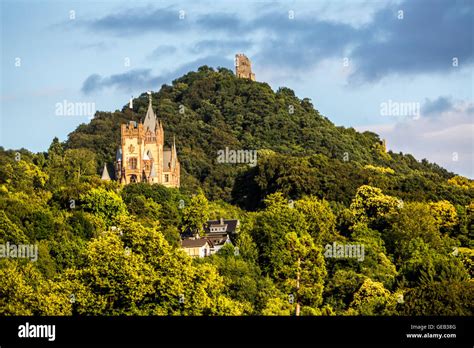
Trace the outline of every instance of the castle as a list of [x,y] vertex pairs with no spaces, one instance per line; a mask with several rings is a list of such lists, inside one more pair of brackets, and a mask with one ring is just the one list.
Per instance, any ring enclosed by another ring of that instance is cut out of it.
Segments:
[[[131,121],[127,124],[121,124],[121,145],[117,151],[115,165],[115,177],[120,183],[125,184],[137,182],[155,183],[163,185],[167,187],[180,187],[180,164],[178,159],[175,141],[174,138],[171,149],[164,149],[164,137],[163,124],[157,118],[153,110],[150,93],[148,109],[145,117],[143,123],[139,123]],[[102,177],[103,180],[111,179],[105,165]]]
[[256,74],[252,73],[251,67],[251,63],[249,59],[246,55],[242,54],[236,54],[235,59],[235,73],[238,78],[246,78],[255,81],[255,75]]

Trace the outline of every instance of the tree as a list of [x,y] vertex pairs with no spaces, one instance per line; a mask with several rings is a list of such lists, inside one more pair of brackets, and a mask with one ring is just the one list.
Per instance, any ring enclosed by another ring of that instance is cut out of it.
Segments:
[[429,205],[425,203],[415,202],[406,202],[402,208],[391,214],[387,218],[389,227],[382,233],[382,237],[385,241],[388,252],[394,254],[396,262],[399,258],[407,260],[407,248],[411,240],[419,238],[433,248],[439,250],[444,247],[445,242],[449,242],[449,239],[443,238],[439,231],[438,226],[435,219],[432,215]]
[[64,169],[66,176],[67,182],[79,182],[82,177],[92,176],[96,174],[97,169],[97,165],[95,157],[95,153],[87,149],[69,149],[64,152]]
[[251,232],[252,240],[256,243],[258,250],[258,262],[265,274],[272,274],[279,261],[273,257],[281,249],[281,243],[285,240],[285,236],[290,232],[294,232],[298,234],[308,231],[308,225],[303,214],[297,210],[293,208],[291,202],[285,199],[282,193],[278,192],[268,196],[265,200],[266,208],[255,215],[255,220]]
[[281,249],[272,255],[275,260],[279,260],[277,266],[274,271],[274,277],[282,282],[288,293],[293,295],[296,307],[295,314],[299,316],[302,305],[315,308],[319,306],[322,302],[323,282],[326,275],[326,270],[321,248],[316,246],[308,233],[302,233],[299,235],[293,231],[285,235],[284,243],[280,243]]
[[375,281],[380,282],[387,288],[391,289],[395,282],[398,273],[396,268],[387,252],[380,232],[369,228],[368,226],[362,223],[357,223],[351,228],[352,230],[351,238],[353,242],[364,246],[364,257],[362,261],[354,260],[349,261],[348,264],[352,266],[355,271],[368,277]]
[[198,234],[203,235],[203,228],[204,224],[208,221],[209,217],[209,212],[208,201],[203,192],[199,191],[196,195],[192,197],[189,203],[184,207],[183,212],[183,220],[182,231],[184,232],[190,230],[194,235]]
[[309,226],[309,232],[317,244],[325,244],[332,241],[336,233],[335,228],[336,218],[331,209],[328,202],[324,200],[321,201],[314,197],[306,197],[295,202],[295,208],[299,211],[303,213]]
[[0,315],[46,315],[50,316],[65,315],[71,315],[71,305],[68,295],[64,290],[60,283],[45,279],[32,263],[28,263],[6,260],[0,264],[0,276],[2,280],[0,283]]
[[435,219],[438,226],[441,232],[445,232],[448,233],[452,231],[454,227],[459,223],[457,214],[456,209],[448,200],[443,200],[435,203],[430,203],[430,207],[431,213]]
[[413,288],[407,290],[404,296],[404,303],[402,307],[402,314],[410,316],[428,315],[435,316],[472,316],[474,313],[472,304],[474,303],[474,283],[471,281],[451,281],[431,282],[425,283],[417,287]]
[[92,188],[87,194],[81,194],[80,199],[83,203],[82,205],[85,210],[93,213],[104,221],[110,227],[119,216],[127,214],[126,206],[123,202],[121,197],[115,193],[102,188]]
[[379,221],[391,213],[395,211],[400,204],[400,201],[394,197],[384,195],[379,188],[364,185],[359,188],[353,201],[352,202],[350,207],[357,222],[363,222],[376,225],[381,222]]
[[107,232],[100,237],[89,242],[86,253],[86,261],[84,267],[73,271],[69,276],[69,280],[79,282],[82,286],[77,293],[72,293],[76,299],[75,310],[79,314],[98,315],[141,314],[140,303],[155,292],[153,285],[156,276],[153,267],[146,263],[144,257],[130,249],[126,249],[118,234],[111,232]]
[[382,315],[390,314],[395,309],[396,303],[396,298],[386,289],[384,288],[383,283],[375,282],[369,278],[367,278],[356,293],[354,294],[354,298],[350,305],[348,314],[369,315]]

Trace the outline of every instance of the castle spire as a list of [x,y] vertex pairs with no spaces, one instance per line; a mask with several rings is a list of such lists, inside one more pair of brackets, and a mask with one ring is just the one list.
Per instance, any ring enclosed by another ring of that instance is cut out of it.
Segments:
[[111,180],[107,167],[106,163],[104,163],[104,166],[101,179],[107,181]]
[[152,103],[152,97],[151,92],[147,92],[149,95],[149,103],[147,112],[143,123],[145,131],[148,129],[154,132],[155,131],[156,123],[156,116],[153,110]]

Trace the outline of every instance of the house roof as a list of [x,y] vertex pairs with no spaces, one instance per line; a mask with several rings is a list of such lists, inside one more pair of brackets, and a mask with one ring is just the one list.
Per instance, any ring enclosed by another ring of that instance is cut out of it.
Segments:
[[212,242],[206,239],[207,238],[192,239],[188,238],[183,240],[182,240],[181,244],[183,248],[192,248],[201,247],[205,245],[206,243],[212,246]]
[[211,243],[212,241],[213,246],[217,246],[225,244],[225,243],[229,238],[227,234],[226,234],[211,233],[204,238],[208,239]]
[[[235,219],[228,219],[230,220],[223,219],[223,221],[219,220],[211,220],[207,221],[204,227],[206,234],[221,233],[223,232],[210,232],[210,228],[211,226],[216,227],[222,227],[225,225],[227,225],[226,233],[235,233],[237,229],[239,222],[239,220]],[[220,223],[223,222],[223,224]]]

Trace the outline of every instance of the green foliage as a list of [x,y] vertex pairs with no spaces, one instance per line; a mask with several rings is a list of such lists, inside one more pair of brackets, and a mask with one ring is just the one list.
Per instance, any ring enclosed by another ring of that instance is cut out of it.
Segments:
[[306,197],[294,203],[297,210],[303,213],[309,226],[308,231],[315,241],[317,243],[322,245],[333,241],[336,233],[335,224],[336,226],[336,218],[327,201],[323,200],[321,201],[314,197]]
[[389,314],[395,305],[396,301],[389,291],[384,288],[383,284],[373,281],[369,278],[367,278],[355,294],[353,300],[350,305],[348,314],[355,315],[353,314],[364,315],[378,315]]
[[416,316],[421,315],[444,316],[453,316],[457,315],[472,316],[474,312],[472,304],[474,303],[474,283],[472,281],[447,281],[426,283],[418,287],[408,290],[404,298],[405,302],[403,306],[402,314]]
[[126,206],[119,195],[114,192],[101,188],[92,188],[89,192],[80,196],[80,200],[84,203],[82,205],[85,210],[90,212],[102,219],[107,226],[111,226],[117,218],[127,213]]
[[273,258],[279,261],[273,272],[276,279],[282,282],[283,288],[289,293],[294,295],[296,304],[316,308],[322,303],[323,280],[326,275],[325,263],[322,254],[321,247],[316,247],[309,233],[302,233],[299,235],[293,231],[285,235],[284,243],[277,243],[282,246],[278,252],[274,253]]
[[[172,85],[165,85],[152,96],[153,107],[164,124],[166,133],[165,146],[171,146],[171,140],[175,135],[182,168],[182,183],[185,188],[194,192],[201,186],[208,198],[236,202],[250,210],[261,206],[266,195],[279,191],[294,199],[307,195],[312,195],[332,201],[339,201],[349,204],[357,188],[364,184],[377,186],[404,200],[422,198],[436,201],[446,199],[454,203],[466,205],[474,195],[474,188],[464,188],[464,181],[448,182],[454,175],[427,160],[418,161],[410,155],[398,154],[385,151],[378,136],[370,132],[359,133],[352,128],[337,127],[315,109],[308,98],[298,99],[290,88],[281,88],[274,93],[267,83],[251,82],[237,78],[226,69],[215,70],[209,67],[202,67],[196,72],[191,72],[173,81]],[[148,104],[148,97],[145,93],[134,99],[132,111],[125,105],[120,112],[97,112],[90,124],[83,124],[70,134],[64,146],[57,141],[51,145],[60,155],[64,149],[89,149],[96,154],[97,171],[105,163],[112,163],[120,140],[120,124],[142,119]],[[218,150],[232,149],[249,149],[258,150],[258,168],[250,168],[246,165],[215,164]],[[182,104],[185,113],[175,117]],[[273,151],[275,156],[266,156],[264,151]]]
[[458,219],[456,210],[454,206],[447,200],[443,200],[435,203],[430,203],[431,212],[436,221],[438,226],[442,232],[450,232],[458,223]]
[[[104,163],[112,164],[120,138],[120,123],[142,120],[149,102],[146,93],[134,100],[134,109],[124,108],[113,113],[97,112],[90,124],[81,124],[63,144],[55,137],[47,152],[34,154],[26,150],[0,150],[0,243],[38,245],[38,260],[34,263],[24,259],[0,259],[0,315],[400,315],[472,315],[472,295],[474,216],[474,189],[472,180],[453,174],[425,160],[419,161],[409,154],[386,152],[376,134],[335,126],[317,111],[309,99],[298,99],[291,89],[281,88],[274,92],[268,84],[237,79],[230,70],[202,67],[177,79],[153,95],[153,105],[166,130],[165,147],[175,135],[181,164],[181,189],[140,183],[123,186],[114,181],[103,182],[98,174]],[[213,256],[193,260],[180,248],[181,232],[202,233],[207,219],[239,219],[240,227],[230,243]],[[217,151],[227,148],[257,150],[257,165],[216,163]],[[333,242],[364,246],[364,258],[323,258],[322,247]],[[180,104],[186,112],[176,117]]]
[[182,226],[183,232],[190,230],[193,235],[199,234],[203,236],[203,226],[205,222],[209,220],[209,208],[208,201],[203,192],[199,191],[196,195],[192,197],[189,203],[184,207],[183,212],[183,228]]
[[359,188],[354,199],[351,204],[351,208],[356,222],[369,223],[373,224],[377,223],[388,215],[394,212],[400,204],[400,201],[393,197],[384,195],[380,189],[378,188],[365,185]]

